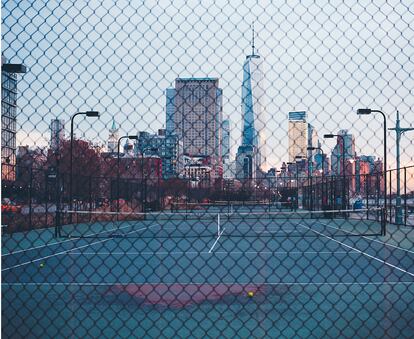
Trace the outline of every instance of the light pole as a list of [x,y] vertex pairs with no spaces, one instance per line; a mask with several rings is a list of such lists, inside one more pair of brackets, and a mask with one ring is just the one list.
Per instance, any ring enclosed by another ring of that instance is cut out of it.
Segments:
[[328,139],[336,137],[334,136],[341,138],[343,147],[342,148],[342,164],[343,180],[342,178],[343,183],[342,205],[342,209],[345,209],[346,204],[345,203],[346,195],[345,190],[346,192],[346,184],[345,161],[345,140],[344,136],[337,134],[326,134],[325,133],[324,138]]
[[401,225],[403,223],[402,220],[402,209],[401,205],[400,184],[400,143],[401,135],[405,132],[414,130],[414,128],[404,128],[400,127],[400,125],[399,112],[397,111],[396,123],[396,127],[394,128],[389,128],[389,130],[394,130],[396,133],[396,152],[397,174],[397,181],[396,204],[396,214],[395,221],[397,225]]
[[318,150],[322,153],[322,174],[323,176],[325,172],[324,170],[325,154],[323,151],[324,150],[320,147],[307,147],[308,152],[309,151]]
[[387,195],[386,197],[387,191],[387,138],[387,120],[385,115],[382,111],[378,110],[374,110],[367,108],[365,109],[358,109],[357,112],[358,115],[368,115],[372,113],[380,113],[383,117],[383,131],[384,145],[383,149],[384,157],[384,171],[383,169],[384,175],[383,173],[384,181],[384,214],[385,224],[387,220]]
[[296,156],[295,158],[295,162],[289,162],[286,164],[290,165],[294,165],[296,170],[296,199],[294,207],[296,212],[297,207],[298,207],[299,189],[299,173],[298,164],[298,160],[302,160],[302,156]]
[[139,138],[136,136],[123,136],[118,139],[117,150],[117,212],[120,212],[119,202],[120,196],[119,188],[120,186],[120,144],[122,139],[138,140],[137,139]]
[[145,213],[146,213],[146,193],[147,195],[146,188],[146,174],[145,177],[145,185],[144,182],[144,159],[145,153],[147,150],[151,150],[153,152],[157,152],[159,148],[155,148],[151,146],[147,147],[144,147],[141,151],[141,181],[142,187],[141,196],[142,212]]
[[[322,156],[322,164],[321,162],[322,168],[322,197],[323,199],[324,189],[323,191],[324,183],[324,169],[325,153],[324,153],[322,148],[320,147],[307,147],[307,150],[310,151],[318,150],[321,152]],[[313,208],[313,192],[311,192],[311,211]],[[311,185],[311,191],[313,191],[312,182],[312,172],[311,174],[311,179],[310,177]],[[315,187],[315,192],[316,194],[317,190]]]
[[[87,111],[83,112],[78,112],[74,114],[71,118],[71,122],[70,141],[70,180],[69,189],[70,207],[71,212],[73,208],[73,130],[74,118],[79,115],[85,115],[88,117],[99,117],[99,112],[95,111]],[[69,215],[72,216],[72,214]]]

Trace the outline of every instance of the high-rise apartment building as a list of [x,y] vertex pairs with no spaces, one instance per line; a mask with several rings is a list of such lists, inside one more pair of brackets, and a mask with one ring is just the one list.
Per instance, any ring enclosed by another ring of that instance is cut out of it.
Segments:
[[24,73],[26,70],[24,65],[18,64],[7,64],[7,59],[2,55],[1,60],[2,75],[1,84],[2,89],[1,110],[2,125],[1,130],[1,147],[2,169],[2,181],[15,181],[16,177],[16,134],[17,112],[17,77],[16,73]]
[[50,127],[51,133],[50,146],[51,150],[55,152],[58,151],[59,147],[64,139],[65,137],[65,132],[64,128],[65,124],[64,120],[60,119],[53,119],[51,122]]
[[[211,177],[217,178],[222,176],[222,155],[221,144],[222,138],[221,134],[222,126],[222,89],[219,88],[219,82],[217,78],[177,78],[175,84],[174,109],[174,113],[168,112],[173,115],[174,127],[173,131],[183,143],[183,153],[192,156],[202,156],[210,159],[212,168]],[[167,92],[167,96],[172,94],[172,92]]]

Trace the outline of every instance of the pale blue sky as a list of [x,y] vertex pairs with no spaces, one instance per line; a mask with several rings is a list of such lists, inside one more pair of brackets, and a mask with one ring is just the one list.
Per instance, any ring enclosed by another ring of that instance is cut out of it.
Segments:
[[[52,118],[59,117],[68,121],[71,115],[79,110],[96,109],[103,114],[99,120],[79,121],[78,134],[102,143],[106,140],[113,115],[124,133],[134,134],[139,130],[155,131],[165,125],[165,89],[173,85],[176,77],[219,77],[224,97],[224,116],[230,117],[233,156],[240,142],[242,65],[246,54],[250,53],[250,24],[255,19],[256,45],[265,65],[268,123],[268,145],[271,150],[270,164],[279,167],[282,161],[287,161],[287,113],[293,110],[306,110],[319,135],[347,128],[356,136],[357,153],[382,156],[382,120],[380,116],[357,118],[355,110],[360,107],[382,108],[388,115],[391,128],[397,108],[401,113],[403,126],[414,125],[414,57],[414,48],[410,41],[414,41],[414,1],[231,1],[225,5],[213,1],[116,1],[61,1],[2,1],[2,52],[13,62],[23,62],[30,69],[20,82],[18,126],[21,130],[19,138],[23,143],[40,144],[42,137],[49,138],[48,126]],[[402,165],[414,164],[414,133],[402,138]],[[390,167],[394,167],[395,133],[389,132]],[[333,147],[334,141],[328,141],[324,146],[326,153]]]

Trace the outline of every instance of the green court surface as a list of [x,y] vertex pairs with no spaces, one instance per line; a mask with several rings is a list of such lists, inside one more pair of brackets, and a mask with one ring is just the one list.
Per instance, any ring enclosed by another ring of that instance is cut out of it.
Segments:
[[[354,234],[356,230],[367,231],[350,220],[339,219],[283,220],[283,225],[252,218],[248,220],[221,220],[217,230],[217,218],[212,221],[172,220],[161,223],[149,218],[137,221],[101,222],[63,226],[61,232],[72,237],[53,238],[54,228],[2,235],[2,316],[4,337],[71,337],[101,336],[108,337],[201,337],[205,336],[246,337],[336,336],[355,337],[392,337],[403,328],[408,337],[414,336],[414,232],[411,228],[388,225],[386,236]],[[377,223],[363,223],[368,230],[378,227]],[[249,231],[234,237],[243,227]],[[206,226],[213,229],[209,234],[203,232]]]

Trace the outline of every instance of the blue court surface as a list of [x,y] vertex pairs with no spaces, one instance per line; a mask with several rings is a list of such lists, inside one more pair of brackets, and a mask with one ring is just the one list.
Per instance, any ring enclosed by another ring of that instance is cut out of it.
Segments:
[[[283,227],[284,233],[264,234],[272,231],[271,223],[263,224],[257,236],[235,236],[230,224],[224,222],[217,231],[205,236],[191,236],[186,232],[197,225],[182,224],[182,236],[156,236],[156,232],[147,234],[149,228],[162,227],[153,222],[149,227],[142,221],[138,226],[131,221],[108,224],[96,223],[92,237],[78,238],[76,226],[68,230],[72,237],[54,238],[54,229],[35,230],[23,233],[6,234],[2,235],[2,316],[4,337],[229,337],[241,336],[246,337],[394,337],[402,334],[414,338],[414,232],[412,228],[387,225],[387,236],[374,235],[370,236],[352,234],[351,221],[327,220],[298,221],[288,220]],[[340,236],[334,232],[327,232],[327,228],[336,229],[341,223],[346,225]],[[123,234],[114,237],[110,227]],[[237,223],[239,228],[250,226]],[[177,227],[176,223],[164,227]]]

